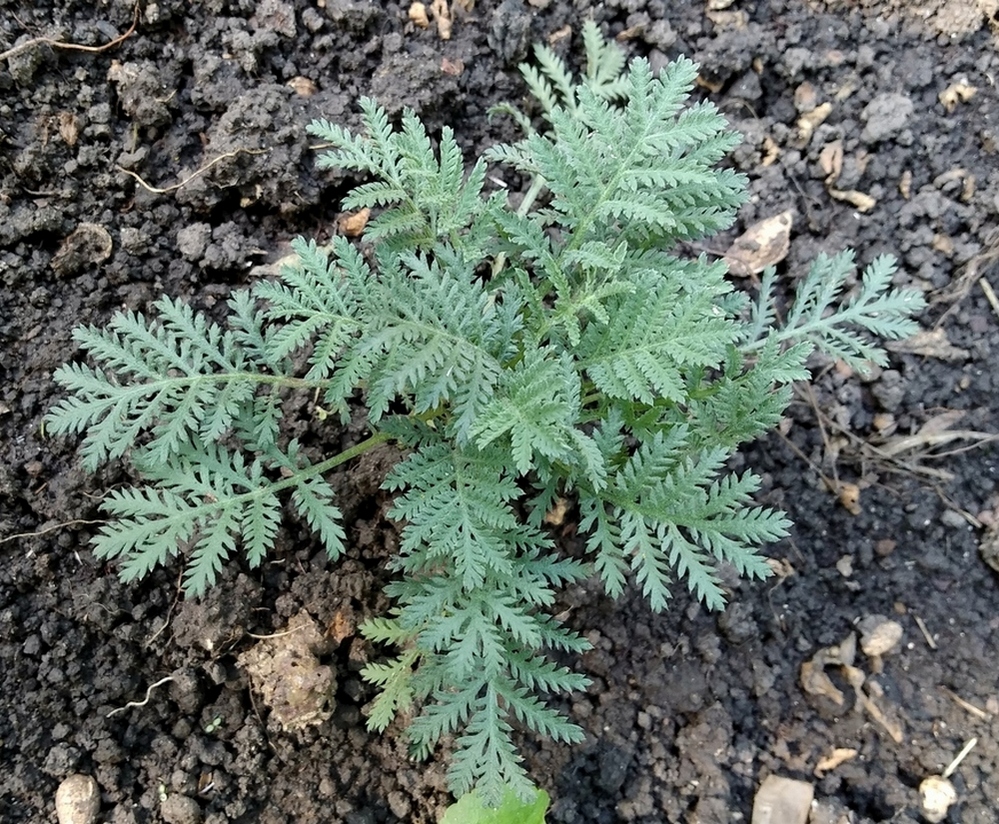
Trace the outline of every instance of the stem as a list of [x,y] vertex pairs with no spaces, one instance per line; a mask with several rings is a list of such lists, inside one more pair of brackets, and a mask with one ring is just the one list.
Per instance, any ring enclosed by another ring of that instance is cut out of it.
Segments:
[[302,478],[324,473],[357,457],[376,446],[391,440],[392,436],[384,431],[372,435],[363,441],[346,450],[319,463],[302,470],[298,474],[272,485],[271,490],[278,490],[293,486]]
[[[540,175],[536,175],[532,181],[521,203],[516,212],[518,216],[524,217],[534,204],[543,188],[547,185],[547,181]],[[506,253],[501,252],[494,260],[491,267],[491,275],[494,277],[502,270],[506,263],[507,257]]]
[[525,216],[533,205],[543,188],[547,185],[547,181],[540,175],[536,175],[532,181],[530,186],[517,210],[518,216]]

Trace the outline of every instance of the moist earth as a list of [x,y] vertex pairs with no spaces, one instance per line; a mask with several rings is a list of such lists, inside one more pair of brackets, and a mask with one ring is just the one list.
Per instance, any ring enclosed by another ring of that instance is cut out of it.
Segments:
[[[813,384],[801,387],[780,431],[741,453],[733,463],[764,475],[761,502],[785,508],[796,524],[789,539],[767,549],[776,574],[764,583],[730,580],[730,606],[710,614],[678,586],[669,611],[654,615],[636,590],[614,603],[593,582],[566,591],[557,608],[594,646],[575,662],[593,684],[562,706],[587,732],[581,746],[524,740],[527,767],[554,799],[548,822],[748,822],[756,789],[772,773],[814,785],[814,823],[919,821],[918,784],[946,767],[970,738],[978,741],[951,777],[959,795],[945,822],[999,822],[999,593],[996,557],[999,483],[999,305],[987,286],[999,286],[999,116],[996,0],[933,2],[745,2],[452,0],[450,36],[411,21],[407,4],[341,0],[0,2],[0,439],[0,821],[53,821],[56,787],[72,773],[96,778],[103,822],[434,822],[447,803],[444,758],[414,764],[396,735],[366,732],[363,714],[374,693],[357,674],[366,661],[384,654],[357,636],[357,623],[385,610],[386,563],[398,541],[379,483],[394,455],[374,453],[334,477],[352,540],[347,556],[333,567],[302,525],[288,522],[271,559],[255,572],[233,562],[220,585],[199,601],[181,598],[177,566],[126,586],[88,550],[102,493],[127,479],[117,466],[89,478],[77,466],[74,442],[46,438],[41,418],[58,397],[51,372],[75,353],[70,330],[170,293],[212,312],[232,290],[267,272],[298,233],[326,241],[337,225],[339,198],[354,181],[315,168],[316,143],[304,129],[317,116],[355,127],[360,95],[376,96],[393,116],[412,106],[434,132],[449,124],[470,158],[517,132],[489,107],[525,95],[516,66],[540,40],[578,64],[580,27],[591,16],[628,51],[659,66],[684,53],[702,64],[696,97],[713,100],[745,138],[729,162],[748,176],[750,197],[732,231],[687,250],[718,256],[756,222],[790,210],[793,229],[779,272],[790,285],[816,254],[853,247],[862,263],[889,252],[902,260],[897,283],[922,289],[930,302],[917,344],[895,350],[889,367],[864,377],[820,361]],[[303,697],[307,723],[282,725],[237,662],[266,635],[273,644],[305,619],[322,641],[294,654],[302,677],[282,694]],[[857,651],[852,668],[828,660],[861,621],[878,616],[902,626],[902,640],[876,660]],[[317,424],[303,399],[299,435],[335,450],[360,441],[362,429]],[[567,553],[579,548],[570,508],[558,532]],[[523,181],[499,168],[492,179],[516,192]],[[822,690],[801,675],[809,661],[824,677]],[[305,682],[336,692],[315,704]]]

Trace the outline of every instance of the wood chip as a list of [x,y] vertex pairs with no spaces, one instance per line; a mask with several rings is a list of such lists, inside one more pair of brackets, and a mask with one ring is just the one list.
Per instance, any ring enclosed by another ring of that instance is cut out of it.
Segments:
[[414,2],[409,6],[408,15],[410,21],[420,28],[425,29],[429,28],[430,22],[426,6],[423,2]]
[[790,231],[793,223],[793,213],[790,209],[757,222],[735,240],[723,257],[726,262],[732,275],[743,277],[761,273],[768,267],[776,265],[788,255]]
[[760,164],[765,167],[772,165],[778,158],[780,154],[780,146],[770,136],[766,136],[763,141],[764,155]]
[[810,140],[815,128],[827,119],[833,109],[833,103],[827,102],[817,106],[813,109],[799,118],[796,124],[799,132],[800,141],[806,145]]
[[60,112],[58,116],[58,128],[60,136],[67,145],[71,147],[75,146],[78,140],[79,132],[79,121],[76,115],[70,112]]
[[821,759],[817,764],[814,771],[815,775],[820,778],[830,771],[842,764],[856,757],[859,753],[858,749],[848,748],[834,748],[831,754]]
[[925,622],[920,616],[913,614],[913,618],[921,632],[928,646],[933,650],[937,650],[938,647]]
[[841,174],[844,155],[843,142],[840,138],[825,145],[821,151],[819,159],[820,166],[825,174],[825,184],[829,187],[833,186]]
[[452,20],[450,8],[446,0],[433,0],[430,7],[430,12],[436,23],[438,31],[438,35],[441,40],[450,40],[452,32]]
[[905,200],[909,200],[911,197],[911,191],[913,176],[911,170],[905,170],[900,179],[898,187],[900,193]]
[[941,687],[942,691],[949,697],[959,706],[981,720],[989,720],[990,714],[974,705],[966,701],[955,693],[945,687]]
[[999,317],[999,300],[989,281],[983,276],[979,278],[979,284],[989,303],[997,317]]
[[907,353],[936,358],[946,361],[959,361],[966,360],[971,355],[968,351],[952,344],[943,328],[921,331],[903,340],[886,342],[886,348],[897,353]]
[[860,213],[865,213],[871,210],[877,204],[877,200],[868,194],[855,190],[845,190],[845,191],[828,188],[829,194],[835,199],[849,203],[855,207]]

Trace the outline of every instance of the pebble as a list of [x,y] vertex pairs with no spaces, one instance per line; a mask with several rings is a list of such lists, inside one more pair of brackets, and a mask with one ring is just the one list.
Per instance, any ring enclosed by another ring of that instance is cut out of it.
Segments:
[[199,804],[193,798],[177,793],[168,795],[161,803],[160,812],[163,819],[168,824],[200,824],[202,820],[202,814]]
[[762,783],[755,797],[751,820],[752,824],[806,824],[814,796],[814,790],[811,783],[770,774]]
[[92,776],[81,774],[73,774],[63,780],[56,791],[55,804],[58,824],[92,824],[96,821],[100,806],[100,791],[96,781]]

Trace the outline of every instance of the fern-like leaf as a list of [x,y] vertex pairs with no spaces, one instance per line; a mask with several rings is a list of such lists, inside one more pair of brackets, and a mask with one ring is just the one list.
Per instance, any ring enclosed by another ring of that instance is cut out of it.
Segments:
[[[890,290],[889,286],[896,269],[896,261],[889,256],[880,256],[864,270],[859,290],[837,307],[848,277],[854,269],[854,254],[847,251],[831,257],[821,254],[814,261],[808,274],[796,291],[794,304],[782,328],[774,331],[777,341],[806,342],[863,373],[871,362],[883,366],[888,362],[884,349],[872,341],[870,335],[892,340],[914,335],[918,328],[911,315],[926,306],[922,295],[914,290]],[[756,316],[768,318],[767,309],[757,309]],[[757,334],[761,325],[758,320],[754,330]]]
[[50,411],[45,423],[53,434],[85,433],[82,449],[84,466],[92,472],[105,461],[123,456],[148,432],[151,436],[145,447],[157,461],[166,462],[193,441],[209,447],[230,427],[244,405],[251,402],[256,388],[268,379],[251,369],[232,332],[223,330],[181,302],[164,298],[155,304],[158,314],[153,320],[129,311],[115,315],[104,330],[83,326],[74,331],[74,340],[97,361],[98,367],[70,363],[55,372],[54,379],[73,394]]

